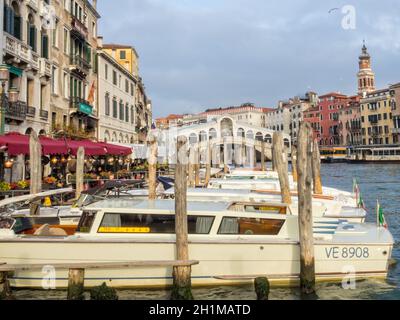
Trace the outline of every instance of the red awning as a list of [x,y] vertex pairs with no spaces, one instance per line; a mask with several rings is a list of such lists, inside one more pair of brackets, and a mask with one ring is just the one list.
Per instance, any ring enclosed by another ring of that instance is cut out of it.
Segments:
[[71,154],[76,156],[78,151],[79,147],[83,147],[85,150],[85,155],[87,156],[106,155],[107,151],[105,147],[98,143],[93,142],[89,140],[83,140],[79,141],[67,140],[67,144],[70,150]]
[[[101,142],[95,142],[88,140],[74,141],[76,140],[55,140],[44,136],[40,136],[39,139],[42,146],[42,154],[45,155],[68,154],[77,155],[79,147],[84,147],[86,156],[96,156],[103,155],[126,156],[132,153],[132,149],[130,148]],[[19,133],[13,132],[0,136],[0,148],[6,149],[10,156],[16,156],[20,154],[29,155],[29,135],[23,135]]]
[[107,149],[107,153],[111,155],[115,155],[126,156],[132,154],[132,148],[128,147],[121,146],[107,143],[103,142],[98,142]]
[[[11,132],[0,137],[0,147],[6,148],[9,155],[12,156],[16,156],[20,154],[27,155],[30,153],[29,146],[29,136],[20,134],[15,132]],[[41,136],[39,139],[42,146],[42,155],[59,154],[68,154],[68,148],[64,141],[55,140],[47,137]]]

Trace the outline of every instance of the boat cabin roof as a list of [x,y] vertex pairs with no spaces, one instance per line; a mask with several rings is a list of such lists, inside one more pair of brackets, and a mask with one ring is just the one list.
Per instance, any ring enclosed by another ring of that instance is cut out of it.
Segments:
[[[156,210],[175,211],[175,200],[153,200],[155,201],[132,199],[110,199],[102,200],[85,207],[85,210],[92,210],[115,209],[129,209]],[[196,201],[189,201],[187,204],[188,211],[226,211],[231,203],[229,202],[213,202],[208,205],[204,202]]]

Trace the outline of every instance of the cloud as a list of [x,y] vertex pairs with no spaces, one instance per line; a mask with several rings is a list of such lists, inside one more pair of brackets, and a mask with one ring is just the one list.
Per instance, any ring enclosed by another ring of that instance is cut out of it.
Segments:
[[[148,95],[152,98],[155,117],[173,113],[186,113],[200,111],[206,108],[252,102],[264,106],[275,106],[278,101],[304,92],[310,88],[320,93],[337,90],[350,94],[356,93],[356,75],[362,40],[366,39],[372,57],[379,87],[398,80],[396,68],[400,46],[399,18],[393,12],[400,12],[400,4],[395,0],[386,0],[384,5],[373,0],[353,1],[284,0],[276,1],[250,0],[114,0],[110,1],[99,1],[100,21],[100,31],[106,42],[118,42],[134,45],[140,56],[140,71],[146,85]],[[329,14],[331,8],[341,8],[348,4],[356,6],[357,28],[353,30],[344,30],[341,26],[343,15],[340,9]]]

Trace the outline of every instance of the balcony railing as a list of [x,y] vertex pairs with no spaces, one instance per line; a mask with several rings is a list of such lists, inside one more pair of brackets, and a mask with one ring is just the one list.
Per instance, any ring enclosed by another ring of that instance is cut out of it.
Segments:
[[400,134],[400,128],[393,128],[392,131],[393,134]]
[[49,112],[46,110],[40,110],[40,111],[39,115],[41,119],[47,120],[48,118]]
[[7,119],[19,121],[23,121],[26,119],[27,111],[27,106],[25,102],[19,101],[12,103],[8,103],[10,102],[6,101],[5,112],[5,118]]
[[28,106],[27,109],[27,116],[31,117],[35,117],[36,112],[36,108],[34,107]]
[[74,55],[76,56],[72,56],[70,62],[72,69],[79,69],[85,73],[88,73],[91,67],[90,63],[83,58],[78,55]]
[[80,112],[89,115],[94,115],[93,106],[87,101],[81,98],[77,97],[72,97],[70,100],[70,107],[76,109]]
[[38,70],[39,66],[39,58],[37,54],[26,44],[20,40],[9,34],[5,33],[2,40],[4,44],[5,54],[11,56],[15,57],[23,63],[30,64],[32,68]]
[[72,32],[86,39],[88,38],[88,30],[86,26],[84,24],[74,17],[72,17],[71,24],[72,28]]

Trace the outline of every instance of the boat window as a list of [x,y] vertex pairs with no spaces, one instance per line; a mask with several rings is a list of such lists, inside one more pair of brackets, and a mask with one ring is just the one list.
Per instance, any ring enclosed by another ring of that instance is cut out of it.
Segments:
[[97,211],[84,211],[82,214],[81,218],[76,231],[78,232],[85,233],[90,233],[90,232],[96,216]]
[[244,218],[239,217],[224,217],[221,222],[218,234],[223,235],[278,235],[281,229],[284,224],[285,220],[271,219]]
[[[98,231],[100,233],[141,233],[164,234],[175,234],[175,215],[162,215],[140,214],[129,214],[109,213],[105,213],[103,220]],[[205,216],[196,216],[188,215],[188,234],[209,234],[215,217]]]
[[16,220],[12,218],[8,217],[0,217],[0,229],[11,229],[16,224]]

